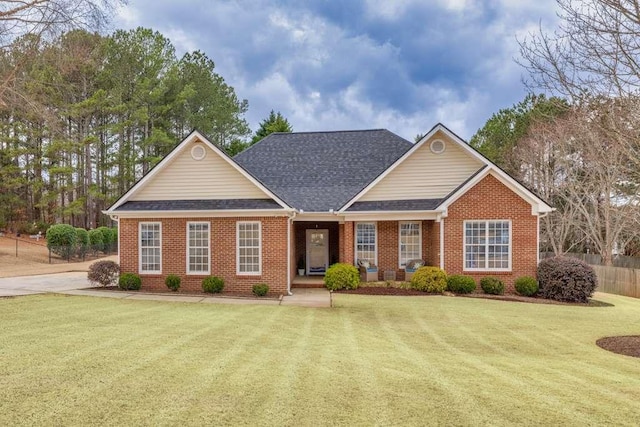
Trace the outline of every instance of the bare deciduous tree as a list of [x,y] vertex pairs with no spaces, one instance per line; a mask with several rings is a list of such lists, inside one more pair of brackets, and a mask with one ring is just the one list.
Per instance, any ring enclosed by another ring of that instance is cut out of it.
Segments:
[[586,97],[609,96],[623,97],[629,95],[638,94],[640,87],[640,1],[636,0],[556,0],[559,7],[560,27],[552,34],[547,34],[542,29],[536,34],[532,34],[520,42],[520,52],[522,58],[518,61],[529,73],[531,80],[526,82],[531,86],[548,90],[568,97],[574,101],[578,101]]
[[619,100],[602,99],[573,109],[565,115],[550,122],[540,122],[534,125],[529,135],[518,148],[517,152],[523,163],[523,177],[529,185],[555,204],[557,211],[554,215],[543,219],[543,228],[545,235],[557,254],[570,250],[571,246],[587,240],[601,256],[605,265],[611,265],[611,255],[616,244],[624,245],[627,241],[638,235],[640,190],[637,164],[632,159],[635,154],[636,131],[633,124],[637,122],[635,105]]

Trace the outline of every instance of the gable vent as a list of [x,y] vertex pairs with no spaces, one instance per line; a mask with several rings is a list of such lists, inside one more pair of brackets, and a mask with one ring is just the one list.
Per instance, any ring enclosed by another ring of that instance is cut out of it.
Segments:
[[439,139],[434,139],[430,144],[430,150],[435,154],[440,154],[444,152],[446,147],[445,142]]

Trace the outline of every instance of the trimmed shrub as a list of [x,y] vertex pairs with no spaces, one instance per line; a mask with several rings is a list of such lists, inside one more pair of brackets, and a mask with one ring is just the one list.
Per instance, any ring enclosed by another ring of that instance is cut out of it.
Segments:
[[357,289],[360,282],[360,278],[358,270],[355,266],[345,263],[337,263],[330,266],[326,271],[324,279],[325,286],[328,290],[351,289]]
[[532,296],[537,293],[539,288],[538,283],[536,279],[530,276],[523,276],[516,279],[514,283],[514,286],[517,293],[524,296]]
[[141,279],[138,274],[132,273],[124,273],[119,276],[118,284],[119,288],[125,290],[139,290],[141,287]]
[[118,229],[117,227],[113,227],[108,230],[110,230],[111,238],[110,240],[112,247],[111,249],[115,251],[116,249],[117,251],[118,237]]
[[252,291],[255,296],[261,297],[267,295],[267,294],[269,290],[269,286],[267,284],[261,283],[263,284],[257,284],[252,287]]
[[180,276],[172,274],[169,274],[165,279],[165,285],[171,290],[175,292],[176,291],[180,288],[181,280]]
[[411,280],[412,289],[430,293],[443,293],[447,288],[447,277],[445,272],[441,269],[437,267],[428,266],[424,266],[417,269]]
[[83,228],[76,228],[76,256],[83,258],[88,250],[89,242],[88,231]]
[[120,270],[119,266],[116,262],[110,261],[98,261],[90,265],[88,272],[88,278],[91,283],[103,286],[108,286],[115,283]]
[[207,293],[221,293],[224,287],[224,279],[216,276],[210,276],[203,279],[202,284],[203,291]]
[[447,278],[447,287],[449,291],[459,294],[466,294],[471,293],[475,290],[477,286],[474,278],[470,276],[462,275],[452,275]]
[[102,246],[101,250],[106,253],[110,251],[113,242],[112,241],[112,233],[110,228],[105,226],[101,226],[96,229],[97,230],[102,234]]
[[586,303],[592,295],[597,286],[597,277],[592,267],[580,260],[574,258],[562,257],[556,257],[543,260],[538,266],[539,294],[545,298],[568,302],[577,302]]
[[47,246],[53,253],[59,255],[65,259],[69,259],[76,249],[76,230],[73,226],[66,224],[59,224],[51,226],[46,232]]
[[95,252],[102,251],[104,247],[104,237],[102,231],[98,229],[92,229],[88,231],[89,242],[91,249]]
[[499,279],[495,277],[485,277],[480,280],[480,285],[482,289],[486,294],[499,295],[505,294],[504,293],[505,284]]

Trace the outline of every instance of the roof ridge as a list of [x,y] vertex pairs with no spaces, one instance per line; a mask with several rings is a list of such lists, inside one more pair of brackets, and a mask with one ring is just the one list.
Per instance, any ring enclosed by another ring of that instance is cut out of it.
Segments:
[[376,128],[372,129],[357,129],[337,130],[315,131],[309,131],[287,132],[274,132],[268,135],[276,135],[291,134],[295,135],[304,134],[315,134],[338,133],[342,133],[363,132],[384,131],[391,132],[387,129],[383,128]]

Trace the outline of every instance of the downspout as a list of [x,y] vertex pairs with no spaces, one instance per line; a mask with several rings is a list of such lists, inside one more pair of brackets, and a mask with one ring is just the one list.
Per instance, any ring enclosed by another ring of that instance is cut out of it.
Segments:
[[444,269],[444,217],[441,217],[439,223],[440,221],[440,230],[439,228],[440,236],[440,267],[443,271]]
[[292,295],[291,288],[291,232],[292,224],[297,212],[293,211],[288,217],[287,238],[287,295]]
[[546,217],[549,213],[550,212],[545,212],[537,215],[537,264],[541,263],[540,262],[540,219]]

